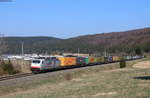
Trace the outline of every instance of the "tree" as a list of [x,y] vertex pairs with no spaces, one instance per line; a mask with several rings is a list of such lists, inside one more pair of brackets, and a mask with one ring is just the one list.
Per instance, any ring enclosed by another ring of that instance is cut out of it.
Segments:
[[136,54],[138,55],[142,55],[142,52],[140,48],[136,48],[135,51]]
[[126,62],[124,58],[122,58],[120,62],[120,68],[125,68],[126,66]]

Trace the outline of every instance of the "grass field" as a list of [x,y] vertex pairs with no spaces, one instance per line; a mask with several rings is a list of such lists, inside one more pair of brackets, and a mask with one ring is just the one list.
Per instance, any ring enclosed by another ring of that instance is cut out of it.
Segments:
[[[127,63],[127,68],[121,69],[119,69],[119,64],[112,64],[111,66],[103,67],[105,66],[99,67],[93,67],[82,70],[80,70],[59,75],[60,76],[55,76],[52,78],[45,80],[46,81],[41,80],[35,85],[36,84],[31,85],[33,84],[27,85],[31,87],[27,87],[21,86],[23,87],[16,87],[14,92],[8,93],[0,97],[1,98],[149,98],[150,96],[150,69],[140,69],[132,68],[132,65],[140,61],[141,60],[136,60],[138,61],[132,61]],[[8,91],[10,90],[5,90]]]

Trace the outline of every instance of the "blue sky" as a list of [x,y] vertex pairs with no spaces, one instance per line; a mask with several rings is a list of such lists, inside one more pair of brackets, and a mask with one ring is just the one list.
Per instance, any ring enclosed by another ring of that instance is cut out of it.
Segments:
[[150,0],[13,0],[13,2],[0,2],[0,32],[4,34],[6,36],[51,36],[61,38],[68,38],[81,35],[92,34],[119,31],[124,31],[132,29],[142,28],[146,27],[150,27]]

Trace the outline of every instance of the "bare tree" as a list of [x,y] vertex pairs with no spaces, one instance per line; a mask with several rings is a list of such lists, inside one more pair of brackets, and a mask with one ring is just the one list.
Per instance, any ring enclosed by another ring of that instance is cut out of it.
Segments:
[[4,38],[4,34],[0,33],[0,55],[1,55],[5,52],[7,48]]

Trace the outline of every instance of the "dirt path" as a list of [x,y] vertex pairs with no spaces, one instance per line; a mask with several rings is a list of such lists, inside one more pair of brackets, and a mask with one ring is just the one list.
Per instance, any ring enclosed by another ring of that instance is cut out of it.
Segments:
[[131,71],[135,69],[127,68],[123,68],[121,69],[116,69],[103,71],[104,72],[113,72],[126,71]]
[[140,62],[136,64],[133,65],[134,68],[142,68],[142,69],[146,68],[150,68],[150,61],[144,61]]

